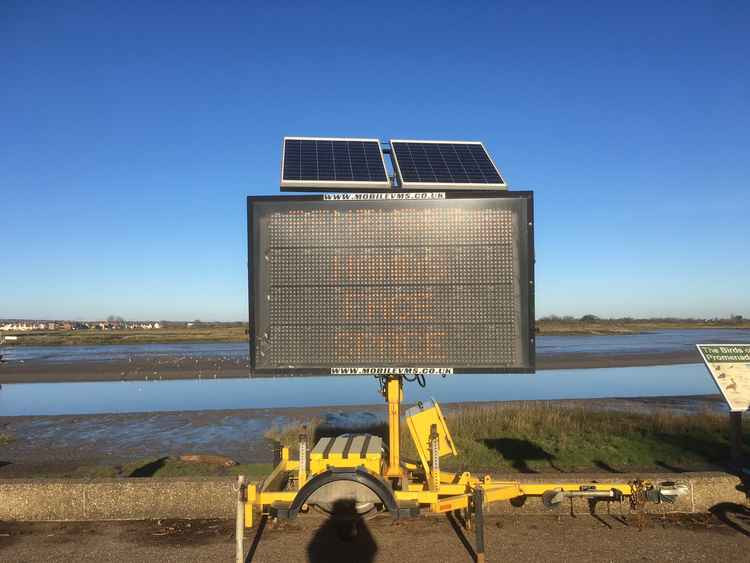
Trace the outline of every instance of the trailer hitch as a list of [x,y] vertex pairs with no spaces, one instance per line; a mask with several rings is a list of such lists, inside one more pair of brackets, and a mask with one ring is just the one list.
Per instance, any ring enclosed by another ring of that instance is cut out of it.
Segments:
[[678,497],[685,495],[689,489],[685,483],[663,482],[656,485],[639,481],[635,481],[630,484],[631,490],[626,492],[619,489],[601,490],[597,489],[595,485],[583,485],[577,490],[549,489],[542,494],[542,501],[544,506],[550,509],[558,507],[564,499],[580,498],[595,499],[609,499],[613,501],[620,501],[626,495],[631,497],[631,504],[639,505],[645,502],[662,503],[674,503]]

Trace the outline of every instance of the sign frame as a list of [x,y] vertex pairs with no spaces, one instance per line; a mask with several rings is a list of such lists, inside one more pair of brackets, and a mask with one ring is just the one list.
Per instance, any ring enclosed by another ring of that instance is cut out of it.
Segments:
[[[535,373],[536,369],[535,343],[536,339],[535,310],[535,277],[534,221],[533,192],[528,190],[511,191],[469,190],[439,190],[431,189],[409,189],[407,194],[425,193],[425,200],[434,198],[432,194],[439,193],[444,194],[444,199],[524,199],[526,206],[526,229],[527,245],[525,261],[528,286],[526,290],[528,323],[527,327],[528,367],[487,366],[466,368],[447,365],[438,367],[454,374],[484,374],[488,373],[517,374]],[[255,323],[255,288],[259,286],[259,268],[255,265],[259,257],[253,254],[253,203],[258,202],[310,202],[331,200],[340,198],[327,198],[325,193],[296,195],[265,195],[247,196],[248,306],[250,375],[255,377],[292,376],[310,376],[333,375],[334,370],[367,367],[347,365],[310,368],[257,368],[255,353],[256,330]],[[388,189],[368,189],[367,194],[399,194],[400,190]],[[361,192],[355,192],[358,196],[354,200],[361,200]],[[410,196],[404,199],[419,199],[419,196]],[[387,199],[403,199],[390,195]],[[393,365],[395,371],[403,367]],[[345,190],[329,190],[338,193]]]
[[[709,360],[704,352],[703,347],[734,347],[739,346],[746,347],[750,354],[750,343],[709,343],[705,344],[696,344],[696,347],[710,375],[712,380],[720,392],[731,412],[736,413],[743,413],[750,409],[750,405],[744,409],[735,409],[732,405],[733,400],[729,398],[726,391],[719,383],[717,379],[718,375],[714,373],[714,369],[710,366],[713,364],[730,363],[739,363],[750,364],[750,361],[738,360],[724,360],[720,361],[714,360]],[[750,370],[748,370],[748,377],[750,377]]]

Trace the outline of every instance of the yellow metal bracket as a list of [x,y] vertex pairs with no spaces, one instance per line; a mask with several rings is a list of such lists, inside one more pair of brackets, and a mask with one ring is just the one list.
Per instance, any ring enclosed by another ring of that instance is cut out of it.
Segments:
[[[437,402],[433,401],[431,405],[426,407],[420,404],[407,410],[405,418],[412,440],[418,453],[427,482],[430,483],[430,488],[434,490],[441,490],[441,484],[446,482],[445,473],[440,471],[439,475],[433,475],[435,453],[439,457],[458,454],[446,422]],[[438,445],[435,452],[432,447],[435,438]],[[450,474],[448,483],[453,483],[454,475]]]
[[388,406],[389,448],[389,458],[387,467],[384,476],[387,478],[403,478],[403,472],[400,463],[400,404],[403,399],[403,382],[401,376],[392,375],[387,377],[385,393]]
[[244,524],[245,528],[252,528],[253,524],[253,510],[257,495],[256,484],[250,484],[246,486],[244,510]]

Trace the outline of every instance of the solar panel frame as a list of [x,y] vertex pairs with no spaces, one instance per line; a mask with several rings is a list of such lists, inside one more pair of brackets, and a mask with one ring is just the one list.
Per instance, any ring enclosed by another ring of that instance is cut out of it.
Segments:
[[[457,141],[435,140],[419,140],[391,139],[390,141],[392,158],[395,172],[399,181],[400,186],[405,189],[433,188],[464,190],[507,190],[507,184],[502,174],[491,155],[482,142],[478,141]],[[398,157],[395,145],[396,143],[411,144],[439,144],[480,146],[501,181],[496,183],[480,182],[452,182],[448,181],[430,182],[423,182],[405,181],[402,172],[402,164],[398,162]]]
[[[329,188],[335,190],[364,190],[390,188],[391,184],[380,140],[376,138],[321,137],[295,136],[285,136],[282,141],[282,155],[280,171],[280,191],[305,191],[309,190],[318,191],[324,190]],[[284,172],[287,156],[286,151],[289,140],[294,141],[327,141],[372,143],[376,145],[378,149],[384,180],[373,181],[328,179],[324,180],[317,179],[313,180],[307,179],[285,179]]]
[[[445,199],[496,198],[522,199],[525,207],[525,234],[526,244],[522,262],[523,276],[528,285],[522,289],[526,306],[522,325],[526,335],[524,344],[528,355],[526,365],[517,367],[502,366],[460,367],[452,367],[451,373],[459,374],[514,373],[534,373],[536,369],[535,326],[535,284],[534,213],[533,192],[529,191],[470,191],[444,192]],[[299,376],[308,376],[331,375],[333,370],[328,367],[323,368],[311,367],[256,368],[256,320],[256,310],[262,297],[257,291],[262,287],[260,276],[262,255],[260,249],[253,247],[258,236],[257,225],[254,219],[254,203],[259,202],[300,202],[321,201],[328,197],[335,196],[313,195],[267,196],[247,196],[248,271],[249,345],[250,375],[254,377]],[[392,189],[369,190],[367,194],[392,194],[388,197],[397,197]],[[412,193],[423,193],[428,196],[436,190],[416,189]]]

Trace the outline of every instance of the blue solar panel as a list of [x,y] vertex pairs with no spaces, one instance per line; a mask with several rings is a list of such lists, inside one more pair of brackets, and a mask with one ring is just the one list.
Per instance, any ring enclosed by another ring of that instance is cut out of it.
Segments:
[[282,166],[282,187],[297,187],[329,185],[333,187],[390,187],[379,140],[375,139],[371,140],[322,138],[285,138]]
[[486,187],[505,188],[506,184],[482,144],[478,142],[442,142],[406,141],[392,140],[391,145],[395,159],[395,164],[403,187],[437,186],[442,185],[452,187]]

